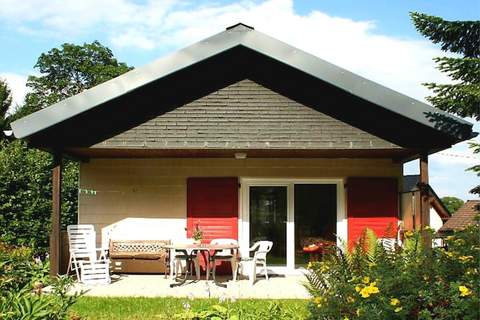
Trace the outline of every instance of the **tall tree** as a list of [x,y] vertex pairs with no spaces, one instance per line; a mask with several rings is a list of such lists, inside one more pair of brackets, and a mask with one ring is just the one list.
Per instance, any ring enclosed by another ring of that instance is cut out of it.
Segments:
[[[0,143],[0,237],[11,244],[30,244],[40,251],[44,251],[48,244],[49,223],[51,208],[51,174],[52,158],[48,153],[30,148],[23,141],[17,140],[10,143],[6,142]],[[17,119],[81,92],[133,69],[124,63],[118,62],[111,50],[96,41],[85,45],[64,44],[59,48],[55,48],[41,55],[35,66],[41,75],[29,77],[27,85],[31,90],[26,97],[24,105],[17,109],[11,118]],[[78,164],[72,161],[65,161],[64,166],[62,190],[62,225],[75,223],[77,214],[78,184]]]
[[6,81],[2,79],[0,79],[0,140],[2,140],[7,137],[4,134],[4,130],[7,130],[8,121],[7,117],[7,112],[9,109],[11,105],[12,101],[12,96],[11,91]]
[[[448,84],[427,83],[423,84],[433,91],[434,95],[427,97],[433,106],[445,111],[454,113],[462,117],[471,117],[480,122],[480,21],[448,21],[441,18],[420,13],[412,12],[411,17],[417,30],[434,43],[440,44],[443,51],[453,53],[455,56],[434,58],[439,70],[447,74],[453,81]],[[480,143],[471,143],[470,146],[475,154],[480,153]],[[468,169],[480,176],[480,164]],[[480,186],[476,186],[469,192],[480,194]]]
[[31,90],[26,96],[24,106],[16,112],[15,119],[44,108],[120,75],[132,69],[126,64],[118,61],[114,56],[111,50],[95,40],[94,42],[81,45],[66,43],[59,48],[54,48],[46,53],[42,53],[38,59],[34,67],[40,72],[40,76],[28,76],[27,85]]
[[445,196],[447,197],[442,197],[441,200],[442,202],[448,210],[450,214],[452,214],[458,210],[464,203],[465,202],[461,199],[451,196]]

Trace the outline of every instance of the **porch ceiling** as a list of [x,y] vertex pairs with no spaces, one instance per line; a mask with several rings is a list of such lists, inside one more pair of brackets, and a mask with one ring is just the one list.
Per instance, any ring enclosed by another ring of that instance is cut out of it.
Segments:
[[106,140],[156,117],[232,84],[244,79],[249,79],[284,96],[325,114],[406,149],[428,152],[444,149],[473,136],[471,124],[349,72],[245,26],[241,24],[146,66],[135,70],[12,123],[12,127],[16,137],[25,139],[33,146],[50,150],[61,151],[66,149],[79,151]]

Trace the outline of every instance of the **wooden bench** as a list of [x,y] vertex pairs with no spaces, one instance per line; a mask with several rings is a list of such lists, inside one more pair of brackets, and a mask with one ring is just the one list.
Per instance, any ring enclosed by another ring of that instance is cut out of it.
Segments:
[[112,268],[112,272],[117,273],[164,273],[166,276],[169,272],[169,253],[162,247],[165,245],[171,244],[171,240],[111,240],[109,248],[109,256]]

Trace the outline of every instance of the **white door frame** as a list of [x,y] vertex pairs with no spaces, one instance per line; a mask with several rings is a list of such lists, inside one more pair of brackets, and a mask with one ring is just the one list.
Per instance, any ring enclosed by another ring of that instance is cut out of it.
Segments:
[[337,239],[337,245],[341,245],[347,238],[347,220],[345,210],[345,201],[344,178],[329,178],[325,179],[317,178],[308,179],[302,178],[246,178],[240,178],[241,190],[240,188],[239,215],[239,219],[238,223],[239,229],[239,240],[242,256],[248,256],[250,223],[249,220],[249,190],[250,186],[287,186],[287,233],[286,237],[287,245],[287,263],[286,267],[274,267],[268,268],[277,273],[290,273],[295,271],[295,238],[294,215],[294,184],[335,184],[337,188],[337,221],[336,225]]

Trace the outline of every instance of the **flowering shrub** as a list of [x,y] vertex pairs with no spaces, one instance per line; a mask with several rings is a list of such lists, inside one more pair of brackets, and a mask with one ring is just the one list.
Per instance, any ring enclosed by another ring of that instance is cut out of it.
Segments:
[[0,292],[0,319],[5,320],[15,320],[19,319],[30,320],[50,320],[73,319],[78,319],[69,310],[73,304],[77,301],[79,294],[67,294],[68,290],[72,283],[72,279],[64,275],[52,280],[51,292],[47,294],[40,291],[34,292],[28,286],[21,289],[11,289]]
[[[79,294],[67,294],[68,290],[72,284],[72,279],[67,276],[63,276],[56,278],[49,278],[49,266],[48,262],[43,262],[38,258],[34,258],[33,249],[25,247],[19,247],[8,245],[0,241],[0,319],[5,320],[14,320],[19,319],[30,320],[45,319],[50,320],[65,319],[70,316],[70,307],[77,301]],[[42,290],[47,285],[51,285],[49,293],[43,293]]]
[[48,262],[44,262],[39,259],[34,257],[32,249],[25,247],[19,247],[8,245],[0,241],[0,292],[12,289],[18,289],[28,285],[31,286],[43,286],[48,283],[49,266]]
[[[307,275],[307,288],[313,297],[309,305],[310,319],[480,319],[479,299],[480,285],[479,267],[480,263],[480,226],[472,225],[445,238],[446,248],[429,248],[424,245],[424,238],[420,232],[408,232],[402,248],[396,242],[386,246],[379,243],[372,231],[367,229],[356,246],[346,253],[339,252],[325,256],[323,261],[309,264],[310,271]],[[427,227],[422,234],[431,237],[433,230]],[[392,247],[388,251],[385,247]]]

